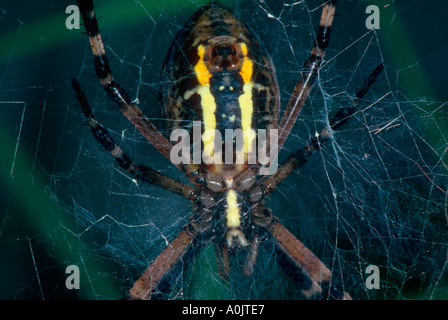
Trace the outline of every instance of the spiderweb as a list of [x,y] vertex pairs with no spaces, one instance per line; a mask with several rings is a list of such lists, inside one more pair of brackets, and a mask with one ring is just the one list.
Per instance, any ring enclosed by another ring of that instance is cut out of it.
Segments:
[[[385,71],[365,97],[351,121],[298,171],[285,180],[269,198],[268,205],[287,228],[323,261],[354,299],[439,299],[448,297],[447,180],[447,41],[436,35],[448,8],[442,1],[386,1],[339,1],[329,49],[313,91],[280,155],[280,162],[324,128],[338,108],[348,104],[375,66],[384,62]],[[4,299],[121,299],[140,275],[187,222],[193,209],[187,200],[156,187],[136,182],[121,171],[111,158],[93,138],[74,97],[69,83],[73,76],[78,78],[98,119],[106,126],[115,140],[136,163],[149,165],[169,176],[185,182],[186,178],[151,147],[110,103],[94,74],[92,59],[83,30],[66,30],[65,25],[67,3],[49,1],[22,5],[12,2],[0,4],[0,104],[2,202],[0,213],[0,297]],[[114,76],[151,120],[163,131],[165,120],[158,105],[161,67],[173,38],[193,12],[204,3],[197,1],[114,1],[96,1],[97,14]],[[258,33],[273,59],[280,85],[282,108],[286,105],[304,62],[310,54],[321,11],[321,1],[251,1],[223,2]],[[300,291],[278,265],[272,247],[261,248],[253,277],[243,277],[238,260],[228,280],[218,274],[213,249],[212,245],[190,263],[185,272],[174,275],[178,280],[166,299],[302,299]],[[375,3],[380,9],[381,25],[379,31],[365,28],[366,6]],[[65,269],[71,264],[80,268],[80,290],[67,290]],[[380,273],[379,290],[366,287],[368,265],[378,266]]]

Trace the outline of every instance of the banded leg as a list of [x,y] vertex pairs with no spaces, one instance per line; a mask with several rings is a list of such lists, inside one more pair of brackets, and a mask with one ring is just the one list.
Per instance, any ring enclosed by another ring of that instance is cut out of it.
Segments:
[[315,43],[310,56],[304,65],[301,72],[301,78],[297,84],[279,125],[279,130],[278,149],[280,151],[299,115],[304,104],[309,95],[311,88],[314,83],[327,48],[329,44],[330,30],[334,17],[336,0],[330,0],[323,7],[318,31]]
[[142,165],[136,165],[121,149],[113,140],[104,126],[95,119],[94,115],[85,95],[76,79],[72,79],[72,84],[83,113],[87,119],[94,136],[115,159],[122,169],[126,170],[128,172],[136,179],[159,186],[174,193],[183,195],[191,200],[194,198],[194,188],[161,174],[153,169]]
[[114,81],[105,51],[101,36],[99,30],[93,7],[93,0],[78,0],[78,4],[93,53],[96,73],[109,98],[119,107],[124,115],[141,133],[161,154],[170,160],[170,153],[172,145],[156,128],[146,117],[138,107],[131,100],[119,84]]
[[274,175],[270,176],[263,181],[264,196],[268,195],[281,182],[289,176],[294,171],[306,163],[313,154],[320,149],[321,145],[330,139],[333,131],[338,129],[346,123],[356,111],[360,99],[363,98],[381,73],[385,65],[379,64],[364,83],[361,89],[357,91],[355,99],[351,101],[350,105],[341,108],[330,121],[330,125],[324,128],[318,136],[311,139],[304,148],[298,150],[294,153],[290,155],[286,161],[281,166]]

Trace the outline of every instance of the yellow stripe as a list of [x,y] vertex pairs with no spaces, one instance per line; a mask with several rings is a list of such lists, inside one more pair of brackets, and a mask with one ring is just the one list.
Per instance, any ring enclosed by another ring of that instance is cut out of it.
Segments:
[[205,49],[203,45],[199,45],[197,49],[199,58],[198,62],[194,67],[195,73],[200,84],[196,91],[201,97],[201,105],[203,114],[204,132],[202,136],[202,140],[204,144],[204,156],[211,157],[214,153],[214,143],[216,124],[216,116],[215,118],[216,104],[213,95],[211,94],[209,81],[211,76],[204,61]]
[[201,98],[201,104],[203,115],[204,128],[204,132],[202,138],[204,145],[204,154],[209,157],[213,156],[214,152],[214,143],[216,123],[216,119],[215,114],[216,106],[214,98],[210,91],[210,86],[201,86],[197,91]]
[[243,63],[240,73],[242,77],[244,83],[243,90],[244,93],[239,97],[239,103],[241,111],[241,122],[244,139],[244,152],[248,153],[252,151],[252,144],[255,137],[255,132],[252,128],[253,106],[252,91],[254,84],[251,80],[253,71],[253,62],[247,57],[248,51],[246,43],[240,43],[241,49],[244,56]]
[[[211,75],[204,61],[205,49],[203,45],[197,47],[199,59],[194,67],[195,73],[200,84],[196,91],[201,97],[201,105],[203,114],[204,132],[202,136],[202,140],[204,144],[204,154],[210,157],[214,155],[214,143],[216,124],[216,119],[215,115],[216,107],[216,103],[210,89],[210,84],[209,82]],[[253,108],[252,91],[254,84],[251,80],[253,72],[253,63],[248,57],[248,52],[247,45],[242,42],[240,44],[243,55],[243,62],[240,73],[244,83],[243,88],[243,93],[239,97],[239,104],[241,111],[241,122],[244,139],[244,151],[246,154],[252,151],[252,144],[256,134],[252,127]]]
[[227,216],[226,214],[227,222],[227,226],[230,228],[238,228],[240,225],[240,217],[239,210],[237,204],[237,197],[236,193],[233,189],[229,189],[227,195]]
[[251,80],[253,71],[253,62],[247,57],[248,53],[247,45],[243,42],[240,45],[243,55],[244,55],[242,69],[241,67],[240,74],[243,79],[244,83],[248,83]]

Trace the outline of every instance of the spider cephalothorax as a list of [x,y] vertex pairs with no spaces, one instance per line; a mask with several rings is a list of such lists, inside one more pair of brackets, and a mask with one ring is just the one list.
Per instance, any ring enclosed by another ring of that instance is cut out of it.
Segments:
[[[88,120],[95,138],[110,152],[120,166],[136,179],[157,185],[189,199],[195,208],[189,222],[147,269],[129,292],[130,297],[136,299],[151,299],[162,289],[161,284],[180,262],[185,268],[189,259],[212,240],[221,258],[223,272],[228,272],[228,249],[248,250],[243,274],[250,275],[256,262],[258,245],[267,239],[272,239],[294,279],[299,275],[307,281],[300,281],[300,289],[307,298],[323,295],[322,284],[330,284],[326,298],[350,298],[332,278],[330,270],[286,228],[264,204],[264,200],[288,175],[307,161],[331,135],[349,119],[355,111],[360,99],[364,96],[384,67],[378,66],[357,93],[356,98],[350,105],[341,107],[325,128],[304,147],[296,149],[276,171],[262,171],[276,159],[275,149],[280,151],[306,100],[316,77],[329,42],[329,30],[333,21],[336,1],[328,1],[324,4],[314,47],[302,70],[300,78],[279,122],[279,90],[272,61],[257,36],[228,10],[216,2],[208,4],[195,13],[178,35],[168,53],[163,71],[162,101],[168,121],[168,131],[184,130],[178,137],[188,136],[187,141],[200,149],[199,161],[193,161],[189,150],[185,161],[174,161],[173,156],[179,149],[172,143],[183,139],[170,141],[154,127],[113,78],[98,28],[92,1],[78,0],[79,6],[93,51],[96,73],[108,96],[129,120],[156,149],[187,176],[194,186],[186,185],[146,166],[135,164],[110,137],[106,129],[96,120],[83,92],[75,78],[73,85],[84,114]],[[268,162],[250,156],[259,156],[260,149],[269,155]],[[228,130],[241,133],[230,139],[226,136]],[[263,130],[276,132],[274,136],[267,134],[260,140]],[[198,132],[199,139],[190,138]],[[230,143],[234,148],[222,148]],[[222,141],[218,137],[227,137]]]

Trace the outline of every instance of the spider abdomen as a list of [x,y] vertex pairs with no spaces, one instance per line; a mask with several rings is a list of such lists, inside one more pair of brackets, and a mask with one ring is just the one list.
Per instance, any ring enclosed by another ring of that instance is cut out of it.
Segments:
[[[176,129],[186,129],[191,135],[194,121],[201,123],[201,141],[193,141],[201,143],[203,152],[206,156],[223,158],[223,154],[215,151],[215,140],[218,130],[223,140],[227,129],[234,130],[241,129],[243,134],[245,155],[251,151],[252,145],[257,136],[257,129],[273,129],[277,128],[279,102],[277,81],[271,59],[257,37],[229,11],[216,2],[212,2],[198,11],[187,23],[183,29],[177,36],[168,54],[164,67],[165,87],[163,91],[163,101],[169,122],[169,131]],[[242,171],[247,167],[241,167]]]

